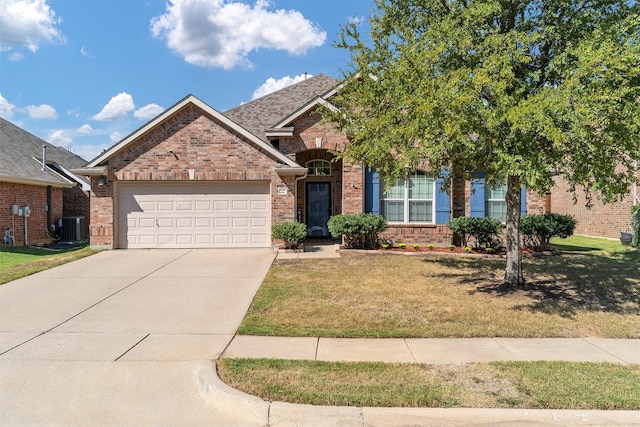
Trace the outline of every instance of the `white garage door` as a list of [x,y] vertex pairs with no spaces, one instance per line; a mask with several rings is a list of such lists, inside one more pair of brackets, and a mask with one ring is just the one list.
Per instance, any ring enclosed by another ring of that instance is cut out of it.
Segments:
[[255,183],[166,184],[162,183],[144,184],[120,184],[118,191],[118,248],[216,248],[269,247],[271,242],[270,237],[270,202],[269,183]]

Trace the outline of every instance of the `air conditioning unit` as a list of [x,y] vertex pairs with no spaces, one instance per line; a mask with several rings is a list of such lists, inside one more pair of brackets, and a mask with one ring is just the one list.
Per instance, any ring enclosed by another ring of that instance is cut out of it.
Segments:
[[61,241],[67,242],[76,241],[82,241],[87,240],[87,236],[88,234],[86,218],[81,216],[76,217],[64,217],[59,220],[59,230],[61,238]]

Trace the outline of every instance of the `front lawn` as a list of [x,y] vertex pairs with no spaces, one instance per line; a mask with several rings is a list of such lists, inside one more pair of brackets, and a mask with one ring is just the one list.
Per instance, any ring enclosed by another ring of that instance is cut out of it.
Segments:
[[505,261],[500,257],[418,255],[414,256],[375,253],[355,254],[345,251],[339,259],[311,259],[277,260],[271,268],[238,332],[244,334],[292,336],[353,337],[585,337],[640,338],[640,251],[630,251],[613,241],[575,237],[560,242],[565,250],[561,255],[525,258],[523,264],[527,285],[517,288],[504,287],[501,282]]
[[41,271],[96,253],[88,247],[80,248],[76,247],[58,251],[54,251],[42,248],[29,247],[0,248],[0,284],[4,283]]

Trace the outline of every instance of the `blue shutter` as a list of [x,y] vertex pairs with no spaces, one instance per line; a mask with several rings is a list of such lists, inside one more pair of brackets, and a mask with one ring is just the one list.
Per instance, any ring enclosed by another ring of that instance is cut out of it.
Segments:
[[378,215],[380,214],[380,184],[379,173],[373,168],[367,168],[365,172],[365,213],[372,213]]
[[470,217],[485,217],[485,189],[484,172],[477,172],[477,177],[471,180],[470,208]]
[[523,186],[521,190],[521,216],[525,216],[527,214],[526,203],[526,188]]
[[[450,195],[446,192],[441,192],[441,186],[445,180],[442,178],[437,178],[435,182],[435,196],[436,224],[443,224],[447,223],[450,219],[451,214],[450,207]],[[442,169],[443,174],[447,176],[449,175],[449,168]]]

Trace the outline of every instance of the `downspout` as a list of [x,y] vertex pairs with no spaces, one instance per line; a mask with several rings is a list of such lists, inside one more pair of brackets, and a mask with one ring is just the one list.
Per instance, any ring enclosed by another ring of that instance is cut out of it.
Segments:
[[636,180],[634,180],[633,187],[633,206],[635,206],[639,204],[640,203],[640,199],[638,197],[637,188],[638,170],[638,160],[634,161],[634,172]]
[[294,184],[294,193],[295,205],[294,203],[295,209],[294,213],[296,221],[298,219],[297,216],[297,208],[296,203],[297,205],[298,187],[298,183],[299,181],[307,178],[308,174],[308,169],[307,169],[302,176],[296,178]]
[[46,206],[47,216],[47,231],[51,231],[52,230],[51,225],[52,227],[52,208],[51,210],[52,202],[52,186],[47,186],[47,202]]
[[42,145],[42,171],[46,173],[46,151],[47,147],[46,145]]

